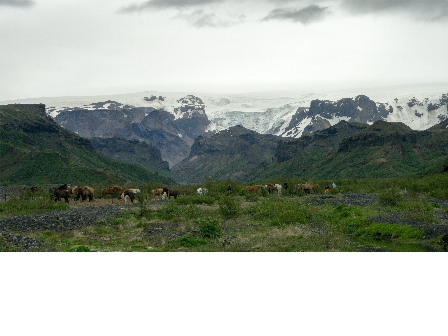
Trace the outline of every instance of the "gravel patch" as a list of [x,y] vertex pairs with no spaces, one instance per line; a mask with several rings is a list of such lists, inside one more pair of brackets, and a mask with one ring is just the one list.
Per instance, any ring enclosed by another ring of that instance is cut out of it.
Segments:
[[360,194],[347,192],[343,197],[327,196],[323,196],[316,198],[312,199],[313,204],[342,204],[360,206],[369,206],[377,201],[377,196],[369,194]]
[[116,206],[110,205],[109,206],[91,207],[79,208],[53,212],[21,216],[11,217],[0,221],[0,233],[7,231],[32,232],[33,231],[65,231],[72,230],[94,225],[95,220],[108,217],[117,217],[118,214],[127,214],[132,205],[123,206],[125,205]]
[[24,236],[16,234],[3,232],[4,233],[0,233],[0,237],[5,238],[6,242],[14,246],[15,247],[19,247],[22,252],[45,251],[49,251],[49,249],[43,246],[43,244],[37,240]]

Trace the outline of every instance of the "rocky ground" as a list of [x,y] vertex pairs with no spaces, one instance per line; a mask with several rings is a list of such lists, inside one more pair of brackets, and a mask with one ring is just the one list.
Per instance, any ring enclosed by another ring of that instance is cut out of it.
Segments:
[[14,250],[25,252],[38,251],[48,251],[48,249],[44,247],[42,243],[37,240],[22,235],[4,232],[0,232],[0,242],[3,238],[7,244],[12,245]]
[[373,204],[377,199],[377,195],[364,194],[360,194],[348,192],[343,196],[333,196],[331,195],[318,197],[312,199],[313,204],[322,204],[326,203],[335,204],[341,204],[361,206],[369,206]]
[[89,207],[79,208],[53,212],[22,216],[11,217],[0,221],[0,232],[5,231],[21,232],[42,231],[64,231],[78,229],[92,225],[96,219],[111,217],[116,217],[120,214],[124,214],[129,212],[129,205],[125,206],[124,205],[116,206],[108,205],[110,206]]

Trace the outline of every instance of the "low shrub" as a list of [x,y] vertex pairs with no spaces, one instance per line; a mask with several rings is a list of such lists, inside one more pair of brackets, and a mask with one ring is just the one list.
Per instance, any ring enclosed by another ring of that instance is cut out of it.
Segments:
[[390,188],[379,193],[378,197],[378,201],[381,205],[386,206],[397,206],[400,201],[402,200],[402,196],[397,188]]
[[202,204],[213,205],[215,202],[215,198],[211,196],[184,196],[182,197],[178,197],[175,201],[176,203],[181,205],[194,204]]
[[240,212],[241,200],[237,197],[225,195],[220,198],[218,202],[219,208],[219,212],[222,217],[228,219],[237,218],[240,214]]
[[273,198],[268,200],[264,200],[259,203],[250,206],[244,211],[254,219],[267,221],[270,225],[277,226],[285,225],[293,223],[300,223],[304,224],[309,222],[313,215],[311,209],[308,209],[306,205],[302,204],[295,200],[278,198]]
[[424,199],[423,198],[419,198],[419,199],[408,201],[399,202],[398,207],[401,209],[406,211],[423,212],[433,211],[433,205],[432,205]]
[[190,233],[181,237],[175,238],[168,242],[168,246],[172,248],[185,247],[194,247],[207,244],[207,243],[204,239],[194,237],[191,233]]
[[200,221],[199,226],[199,231],[202,238],[213,239],[219,238],[222,234],[221,225],[220,227],[219,219],[214,219],[208,218]]
[[90,249],[86,246],[77,246],[79,247],[74,247],[70,249],[70,252],[90,252]]
[[366,220],[364,212],[366,210],[356,206],[347,206],[340,204],[334,208],[333,214],[331,216],[331,221],[335,224],[334,228],[338,228],[343,232],[350,234],[363,227],[370,225],[370,221]]
[[159,216],[163,219],[168,220],[172,220],[173,218],[177,218],[183,216],[183,212],[180,206],[179,206],[177,202],[170,202],[164,206],[158,213]]
[[372,238],[376,240],[406,239],[418,238],[422,237],[424,233],[422,229],[419,229],[399,224],[387,224],[375,223],[367,227],[358,230],[355,236],[365,238]]
[[260,197],[257,193],[251,192],[249,192],[245,194],[245,200],[249,202],[257,202],[260,198]]
[[268,192],[267,188],[263,187],[261,188],[260,189],[260,196],[264,197],[268,197],[269,196],[269,192]]
[[200,209],[197,205],[192,204],[188,204],[183,210],[183,216],[188,220],[198,219],[199,218],[203,216],[204,212],[204,211]]

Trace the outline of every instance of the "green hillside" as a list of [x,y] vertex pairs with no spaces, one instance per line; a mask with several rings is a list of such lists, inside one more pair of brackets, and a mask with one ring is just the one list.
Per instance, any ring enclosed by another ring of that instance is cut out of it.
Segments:
[[125,163],[114,160],[97,152],[89,141],[59,126],[45,112],[45,104],[33,104],[27,105],[15,104],[0,106],[0,184],[59,184],[66,183],[73,184],[94,183],[107,180],[122,183],[127,181],[172,183],[173,181],[150,171],[139,165]]
[[448,131],[446,127],[439,126],[423,131],[415,131],[401,123],[390,123],[382,121],[378,121],[371,125],[367,125],[342,122],[325,130],[314,133],[286,143],[280,143],[276,153],[277,162],[272,163],[265,167],[260,167],[251,173],[255,180],[270,178],[278,176],[291,177],[317,178],[321,179],[334,178],[378,178],[401,177],[413,174],[421,176],[427,174],[442,172],[448,159]]
[[88,138],[98,152],[112,159],[132,164],[138,164],[152,172],[156,172],[161,176],[173,179],[177,177],[170,171],[168,162],[162,159],[161,152],[158,148],[144,141],[132,140],[128,140],[117,137],[112,137],[108,138]]
[[246,174],[260,165],[266,165],[274,159],[274,155],[277,144],[282,138],[273,135],[259,134],[240,126],[235,126],[216,134],[209,138],[200,136],[195,141],[191,149],[190,155],[172,169],[178,175],[181,180],[190,182],[202,182],[205,176],[209,176],[215,179],[221,180],[229,178],[240,181],[246,181],[252,177]]

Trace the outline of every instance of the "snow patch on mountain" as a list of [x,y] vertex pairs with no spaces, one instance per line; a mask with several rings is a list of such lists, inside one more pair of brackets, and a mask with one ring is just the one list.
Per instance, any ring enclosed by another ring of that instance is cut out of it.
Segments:
[[[447,97],[448,83],[441,83],[385,88],[363,89],[334,92],[265,92],[241,94],[214,94],[195,92],[165,92],[149,91],[126,94],[80,97],[34,98],[2,102],[0,104],[21,103],[46,103],[48,114],[55,118],[61,111],[80,109],[87,110],[124,110],[139,107],[149,107],[159,110],[164,110],[174,115],[175,120],[180,119],[189,120],[196,116],[205,114],[211,122],[207,127],[207,131],[216,132],[233,126],[240,125],[260,133],[298,137],[302,135],[305,128],[318,122],[317,115],[313,116],[308,115],[311,102],[316,99],[335,104],[342,98],[350,98],[354,100],[361,95],[365,95],[375,102],[377,109],[383,111],[380,118],[387,121],[400,121],[414,129],[422,130],[430,127],[448,118]],[[326,115],[319,114],[320,120],[327,120],[331,126],[342,120],[350,121],[352,117],[340,114]],[[357,105],[356,110],[360,113],[365,113],[365,107]]]

